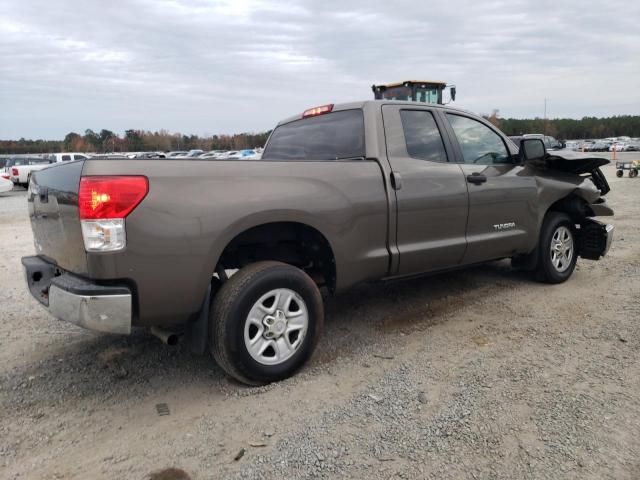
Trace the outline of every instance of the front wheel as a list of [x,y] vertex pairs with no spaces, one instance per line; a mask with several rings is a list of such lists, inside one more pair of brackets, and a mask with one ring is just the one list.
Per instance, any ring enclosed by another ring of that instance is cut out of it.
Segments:
[[324,317],[321,295],[315,283],[305,272],[293,266],[278,262],[266,261],[252,264],[241,269],[225,282],[216,295],[210,314],[210,344],[212,353],[216,361],[227,374],[246,384],[259,385],[284,379],[296,372],[311,356],[321,333]]
[[566,281],[574,271],[577,259],[577,246],[575,225],[567,214],[557,212],[549,212],[543,221],[538,248],[538,264],[536,270],[536,277],[541,281],[554,284]]
[[616,175],[618,178],[623,177],[623,171],[624,170],[620,169],[616,171]]

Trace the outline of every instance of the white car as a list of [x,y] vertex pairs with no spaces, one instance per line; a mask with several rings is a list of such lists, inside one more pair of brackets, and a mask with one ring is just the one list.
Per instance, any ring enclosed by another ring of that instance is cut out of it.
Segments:
[[237,159],[241,158],[241,155],[239,151],[227,151],[219,156],[218,158],[223,159]]
[[88,155],[80,153],[54,153],[46,156],[50,163],[56,163],[74,160],[84,159],[88,159],[89,157]]
[[3,174],[1,175],[0,176],[0,193],[2,193],[7,192],[12,190],[14,185],[12,181],[10,180],[8,175],[4,174]]
[[609,151],[611,152],[615,151],[618,152],[625,151],[627,147],[627,144],[623,143],[614,143],[609,147]]
[[199,158],[221,158],[221,155],[223,155],[227,152],[223,150],[214,150],[206,152],[205,153],[199,156]]

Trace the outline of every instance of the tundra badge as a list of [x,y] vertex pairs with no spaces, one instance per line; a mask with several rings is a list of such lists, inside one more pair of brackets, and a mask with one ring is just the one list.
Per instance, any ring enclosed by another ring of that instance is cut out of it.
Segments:
[[508,222],[506,223],[494,224],[493,226],[495,230],[499,231],[506,230],[514,229],[516,226],[515,222]]

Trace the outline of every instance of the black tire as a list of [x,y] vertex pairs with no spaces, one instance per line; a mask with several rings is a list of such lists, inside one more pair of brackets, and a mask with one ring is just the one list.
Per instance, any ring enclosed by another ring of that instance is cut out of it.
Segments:
[[618,178],[623,177],[623,170],[620,169],[616,171],[616,175]]
[[631,169],[629,173],[629,177],[633,178],[637,177],[638,173],[638,171],[634,169]]
[[[243,383],[251,385],[260,385],[284,379],[295,373],[312,355],[322,330],[324,321],[324,310],[321,296],[317,286],[305,272],[288,264],[272,261],[263,261],[246,266],[230,277],[221,287],[212,304],[210,314],[210,346],[213,356],[220,367],[229,375]],[[285,288],[293,291],[302,298],[308,312],[308,324],[306,333],[298,347],[291,357],[279,364],[266,365],[255,360],[249,352],[245,344],[245,326],[249,312],[256,302],[264,295],[275,289]]]
[[[538,261],[535,273],[537,280],[547,283],[554,284],[561,283],[567,280],[572,274],[575,268],[577,257],[577,249],[578,245],[575,225],[567,214],[559,212],[548,212],[544,220],[542,225],[538,247]],[[556,267],[552,261],[551,248],[552,240],[554,235],[561,227],[565,227],[571,236],[572,244],[572,254],[567,266],[560,269]]]

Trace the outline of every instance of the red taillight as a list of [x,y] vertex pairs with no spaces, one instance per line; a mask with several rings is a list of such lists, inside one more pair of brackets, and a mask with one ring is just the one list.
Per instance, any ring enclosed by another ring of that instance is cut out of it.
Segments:
[[10,179],[9,175],[7,175],[3,174],[2,176],[1,174],[2,178],[9,180]]
[[141,202],[148,192],[148,179],[143,176],[81,176],[79,194],[79,205],[80,219],[109,219],[124,218]]
[[327,104],[329,105],[325,105],[317,107],[312,108],[304,111],[302,116],[304,117],[302,118],[313,116],[315,116],[331,112],[334,106],[334,104]]
[[15,176],[19,176],[19,172],[17,168],[12,168],[12,175]]

